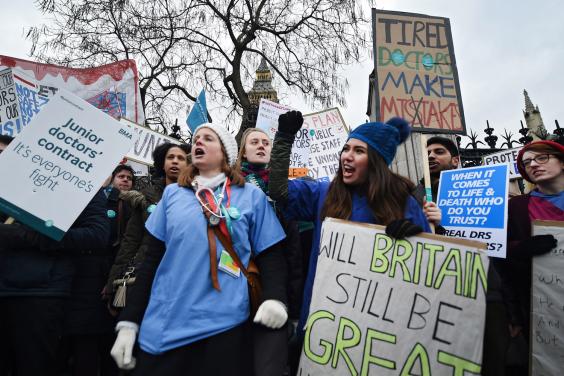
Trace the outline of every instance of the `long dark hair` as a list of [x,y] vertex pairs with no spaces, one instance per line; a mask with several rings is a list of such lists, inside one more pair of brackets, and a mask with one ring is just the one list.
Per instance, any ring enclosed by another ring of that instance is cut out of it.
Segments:
[[348,220],[352,213],[352,193],[354,189],[358,189],[367,196],[368,205],[379,224],[386,225],[394,220],[403,218],[406,204],[409,197],[414,188],[414,184],[407,179],[391,171],[384,160],[379,154],[367,147],[368,164],[366,181],[358,188],[345,184],[343,178],[342,163],[340,163],[336,176],[331,183],[321,211],[321,220],[330,217]]

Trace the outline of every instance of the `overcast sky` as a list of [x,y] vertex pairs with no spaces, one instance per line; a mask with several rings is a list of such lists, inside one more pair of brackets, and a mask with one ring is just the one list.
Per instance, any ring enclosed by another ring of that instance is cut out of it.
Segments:
[[[481,132],[488,119],[498,135],[506,128],[516,133],[520,120],[524,120],[522,113],[524,106],[523,89],[527,89],[534,104],[539,106],[545,124],[550,132],[555,128],[554,122],[556,118],[564,127],[564,41],[564,24],[561,19],[564,12],[564,2],[557,0],[524,1],[476,0],[453,1],[441,0],[378,0],[377,9],[419,13],[450,18],[467,128]],[[2,23],[0,23],[0,54],[23,58],[27,58],[30,45],[24,38],[23,28],[43,23],[43,17],[35,8],[32,0],[15,1],[9,0],[0,0],[3,11]],[[367,49],[363,63],[345,69],[344,73],[349,80],[348,106],[341,109],[347,123],[353,127],[365,121],[368,90],[368,76],[374,65]],[[297,106],[305,112],[309,112],[298,99],[285,104]]]

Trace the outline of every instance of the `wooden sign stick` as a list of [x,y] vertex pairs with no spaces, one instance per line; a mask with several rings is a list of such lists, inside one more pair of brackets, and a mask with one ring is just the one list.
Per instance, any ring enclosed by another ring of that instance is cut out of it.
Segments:
[[[425,134],[420,134],[421,148],[421,154],[423,165],[424,182],[425,190],[425,194],[426,202],[430,202],[433,201],[432,195],[430,174],[428,157],[427,148],[427,138]],[[435,227],[433,223],[429,223],[432,233],[435,233]]]

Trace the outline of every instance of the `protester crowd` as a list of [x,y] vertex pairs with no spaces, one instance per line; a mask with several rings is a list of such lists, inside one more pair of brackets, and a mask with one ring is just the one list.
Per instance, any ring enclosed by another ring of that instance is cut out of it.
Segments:
[[[398,147],[410,136],[410,125],[402,119],[362,124],[352,130],[342,150],[336,175],[331,182],[301,178],[288,180],[291,146],[304,121],[300,112],[292,111],[280,116],[278,131],[273,141],[262,129],[248,128],[239,144],[227,129],[217,124],[203,124],[194,132],[191,145],[160,144],[154,151],[151,185],[137,191],[133,168],[119,164],[59,243],[0,213],[0,376],[55,375],[214,375],[269,376],[296,375],[313,289],[323,220],[329,217],[358,222],[385,225],[387,235],[400,239],[432,230],[443,235],[441,211],[433,201],[426,202],[423,182],[414,183],[389,169]],[[536,141],[525,146],[519,154],[517,165],[522,176],[535,187],[528,193],[510,199],[507,259],[495,259],[489,270],[482,375],[527,374],[530,317],[531,259],[557,246],[553,235],[531,235],[531,220],[564,220],[564,146],[551,141]],[[441,172],[461,167],[457,146],[447,137],[432,137],[427,141],[432,197],[435,202]],[[0,136],[0,153],[12,139]]]

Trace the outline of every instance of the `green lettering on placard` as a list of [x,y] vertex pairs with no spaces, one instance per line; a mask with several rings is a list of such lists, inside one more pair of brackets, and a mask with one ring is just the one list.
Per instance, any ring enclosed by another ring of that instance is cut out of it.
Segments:
[[413,283],[415,284],[419,284],[420,280],[422,256],[423,255],[422,251],[423,245],[422,243],[418,242],[416,246],[416,254],[414,268]]
[[311,349],[310,337],[313,326],[316,321],[323,319],[328,319],[334,321],[335,317],[331,312],[321,310],[314,313],[310,316],[307,323],[307,327],[304,340],[304,352],[307,357],[312,361],[318,364],[323,365],[327,364],[330,360],[332,354],[333,346],[331,342],[321,339],[319,344],[324,348],[323,354],[319,355],[315,354]]
[[[385,254],[391,250],[394,244],[393,239],[385,234],[376,234],[375,239],[372,259],[370,269],[373,272],[380,273],[384,273],[388,270],[389,262]],[[382,240],[385,246],[381,247],[380,244]]]
[[485,295],[486,294],[487,288],[487,273],[482,262],[482,260],[479,253],[476,252],[474,255],[472,269],[472,276],[471,281],[470,292],[469,297],[475,299],[477,295],[478,284],[478,280],[480,280]]
[[370,364],[374,364],[383,367],[383,368],[395,370],[396,368],[396,363],[388,359],[383,358],[372,355],[372,340],[378,340],[389,343],[396,344],[396,336],[392,334],[387,333],[368,328],[367,330],[361,372],[361,376],[367,376],[369,373]]
[[481,365],[473,362],[469,360],[461,358],[443,351],[439,350],[437,360],[440,363],[454,368],[453,376],[465,376],[466,371],[467,372],[479,375],[481,372]]
[[[347,348],[357,347],[361,340],[361,332],[358,326],[351,320],[345,317],[341,317],[339,321],[339,325],[332,362],[332,367],[337,369],[339,357],[342,356],[346,363],[351,375],[356,376],[358,373],[352,361],[346,351]],[[352,332],[352,336],[348,338],[345,338],[345,331],[348,327]]]
[[465,274],[464,293],[464,297],[468,297],[470,286],[471,275],[472,259],[472,252],[468,251],[466,251],[465,256]]
[[435,266],[435,262],[436,252],[443,251],[444,247],[440,245],[432,244],[425,244],[424,248],[429,254],[428,262],[427,267],[427,272],[425,282],[425,286],[432,287],[433,283],[434,270]]
[[[411,276],[405,261],[409,259],[413,252],[413,248],[410,242],[406,240],[396,240],[392,256],[391,263],[390,272],[389,276],[393,278],[395,275],[395,271],[398,264],[399,264],[402,270],[403,276],[403,280],[406,282],[411,282]],[[397,251],[401,248],[405,251],[401,254]]]
[[[439,271],[435,280],[434,288],[439,290],[446,276],[450,276],[455,277],[455,295],[462,295],[462,276],[461,257],[459,249],[452,248],[449,252],[442,265]],[[449,267],[452,261],[454,261],[454,269],[450,269]]]
[[418,361],[420,366],[421,373],[418,375],[423,376],[431,376],[431,370],[428,353],[424,346],[419,343],[416,343],[409,355],[401,371],[400,376],[412,376],[412,371],[416,361]]

